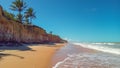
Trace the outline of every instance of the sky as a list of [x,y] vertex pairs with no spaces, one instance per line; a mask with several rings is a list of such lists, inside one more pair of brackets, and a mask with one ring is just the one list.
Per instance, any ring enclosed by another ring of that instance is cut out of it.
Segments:
[[[45,29],[48,33],[51,31],[55,34],[58,35],[64,39],[66,39],[70,41],[83,42],[120,42],[120,0],[23,0],[27,3],[28,7],[33,7],[36,13],[36,16],[37,18],[33,20],[33,24],[41,27]],[[17,13],[14,11],[12,11],[9,9],[11,4],[14,0],[0,0],[0,4],[2,5],[4,9],[12,13]]]

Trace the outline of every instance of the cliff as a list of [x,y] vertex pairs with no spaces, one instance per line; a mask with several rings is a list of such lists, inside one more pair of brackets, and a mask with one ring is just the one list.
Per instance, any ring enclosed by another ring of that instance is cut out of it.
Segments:
[[11,20],[6,17],[5,17],[2,7],[0,7],[0,43],[12,42],[27,43],[45,43],[54,42],[56,43],[63,42],[63,41],[59,36],[48,34],[45,30],[40,27],[33,25],[25,25],[15,21]]

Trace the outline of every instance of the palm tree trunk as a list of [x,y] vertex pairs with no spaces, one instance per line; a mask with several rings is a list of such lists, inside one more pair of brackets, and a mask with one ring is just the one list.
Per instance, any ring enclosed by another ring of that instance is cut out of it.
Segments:
[[19,11],[19,15],[18,19],[19,17],[19,22],[22,23],[22,18],[21,11]]
[[[22,39],[21,36],[22,36],[21,31],[21,24],[19,27],[19,37],[20,41],[19,41],[20,43]],[[22,23],[21,12],[20,10],[19,13],[19,22]]]
[[30,18],[30,24],[32,24],[32,18]]

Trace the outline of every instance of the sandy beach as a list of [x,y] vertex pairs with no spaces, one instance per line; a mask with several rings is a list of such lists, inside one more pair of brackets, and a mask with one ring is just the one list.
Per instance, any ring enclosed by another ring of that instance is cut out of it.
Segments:
[[[33,45],[29,46],[21,47],[21,49],[17,48],[19,47],[11,49],[13,48],[11,47],[7,48],[5,47],[1,48],[3,47],[0,47],[0,68],[52,68],[50,67],[51,65],[51,59],[56,51],[61,48],[61,47],[65,45],[65,44],[48,45],[47,44],[45,45],[46,44],[43,45],[42,44],[38,45]],[[24,49],[25,48],[27,49]]]
[[[75,46],[71,44],[67,44],[67,45],[56,52],[56,55],[55,53],[52,59],[52,65],[54,68],[55,68],[57,67],[54,67],[57,63],[60,64],[57,62],[60,62],[64,60],[65,60],[66,57],[67,59],[68,55],[82,53],[86,53],[93,54],[98,53],[98,51],[86,48],[81,47],[79,46]],[[69,67],[67,68],[72,68],[70,67]],[[59,67],[58,68],[62,68],[60,67]],[[70,65],[69,64],[69,66],[70,66]],[[64,68],[65,68],[65,67],[64,66]]]

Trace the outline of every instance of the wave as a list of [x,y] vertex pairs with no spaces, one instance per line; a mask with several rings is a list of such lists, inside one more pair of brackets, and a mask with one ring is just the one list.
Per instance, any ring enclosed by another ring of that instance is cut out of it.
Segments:
[[110,53],[116,54],[120,55],[120,44],[116,45],[118,44],[112,43],[73,43],[76,45],[82,46],[83,47],[97,50]]
[[51,68],[57,68],[58,67],[67,60],[71,58],[68,57],[66,58],[62,61],[59,62],[54,66]]
[[94,44],[98,44],[99,45],[103,44],[106,45],[104,44],[109,45],[115,45],[115,43],[91,43]]
[[[74,43],[74,44],[72,43],[68,45],[67,45],[65,49],[68,50],[67,57],[63,60],[59,62],[54,66],[51,68],[95,68],[93,67],[100,68],[119,68],[120,66],[120,59],[119,61],[120,56],[119,56],[120,54],[120,50],[119,48],[117,52],[117,49],[111,47],[111,48],[110,50],[110,46],[114,46],[117,44],[113,43],[96,43],[98,44],[94,43]],[[95,53],[93,54],[82,51],[84,52],[82,52],[78,51],[76,54],[76,51],[72,51],[73,50],[76,49],[77,51],[77,47],[79,49],[78,46],[80,46],[91,49],[99,50],[99,53]],[[118,46],[120,46],[119,43]],[[106,46],[110,45],[109,46],[109,47]],[[108,52],[110,53],[105,53]],[[113,53],[115,54],[110,54]],[[119,54],[119,55],[115,55],[118,54]],[[71,50],[72,52],[71,54]],[[105,52],[102,52],[103,51]]]
[[118,61],[119,57],[115,57],[110,55],[104,54],[93,54],[82,53],[78,54],[74,54],[68,55],[69,56],[62,61],[58,62],[53,68],[80,68],[78,67],[83,68],[94,68],[92,67],[101,68],[119,68],[120,64],[120,62],[119,64],[120,60],[119,59]]

